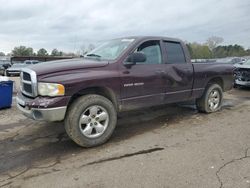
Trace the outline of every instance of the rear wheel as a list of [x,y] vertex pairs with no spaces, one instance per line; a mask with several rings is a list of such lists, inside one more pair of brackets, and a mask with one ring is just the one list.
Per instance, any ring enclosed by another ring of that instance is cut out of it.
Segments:
[[117,114],[115,109],[111,101],[104,97],[99,95],[87,95],[79,98],[74,101],[71,106],[70,106],[65,119],[65,128],[67,133],[72,140],[79,145],[83,147],[91,147],[99,145],[105,143],[109,139],[113,132],[116,126],[117,118]]
[[223,98],[223,92],[221,86],[217,84],[210,84],[206,89],[202,97],[196,100],[196,104],[197,108],[200,112],[210,113],[215,112],[221,109]]

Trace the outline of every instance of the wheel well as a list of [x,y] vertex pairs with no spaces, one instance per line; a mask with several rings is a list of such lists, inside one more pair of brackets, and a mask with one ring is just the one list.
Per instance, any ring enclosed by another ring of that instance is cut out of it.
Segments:
[[90,87],[92,88],[88,88],[81,90],[72,96],[69,102],[69,105],[77,98],[84,95],[91,94],[97,94],[102,96],[108,99],[112,102],[116,109],[118,109],[118,105],[117,98],[115,94],[111,89],[103,87]]
[[216,83],[217,84],[221,86],[222,90],[224,90],[224,83],[222,78],[218,77],[211,79],[208,83],[208,85]]

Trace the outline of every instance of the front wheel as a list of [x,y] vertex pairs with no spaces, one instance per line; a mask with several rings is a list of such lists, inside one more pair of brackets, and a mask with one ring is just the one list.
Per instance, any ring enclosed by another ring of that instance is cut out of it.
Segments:
[[223,92],[221,86],[217,84],[210,84],[206,89],[202,97],[196,100],[196,104],[198,111],[202,112],[209,113],[215,112],[221,109],[223,98]]
[[117,114],[115,109],[111,101],[104,97],[99,95],[86,95],[76,99],[69,108],[65,120],[65,129],[68,135],[74,142],[83,147],[91,147],[103,144],[109,139],[113,132],[116,126],[117,118]]

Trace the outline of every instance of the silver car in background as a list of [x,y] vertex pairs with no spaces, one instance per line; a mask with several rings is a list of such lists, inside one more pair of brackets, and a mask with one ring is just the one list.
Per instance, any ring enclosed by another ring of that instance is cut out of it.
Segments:
[[250,87],[250,59],[241,64],[237,64],[233,65],[235,66],[235,74],[234,72],[235,78],[235,85],[238,86],[236,85],[242,86],[246,86]]

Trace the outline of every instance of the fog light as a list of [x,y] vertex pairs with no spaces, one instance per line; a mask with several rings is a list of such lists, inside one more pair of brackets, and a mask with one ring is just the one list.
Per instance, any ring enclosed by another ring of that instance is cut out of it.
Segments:
[[43,117],[41,112],[39,111],[34,111],[33,114],[34,119],[39,120],[41,120]]

